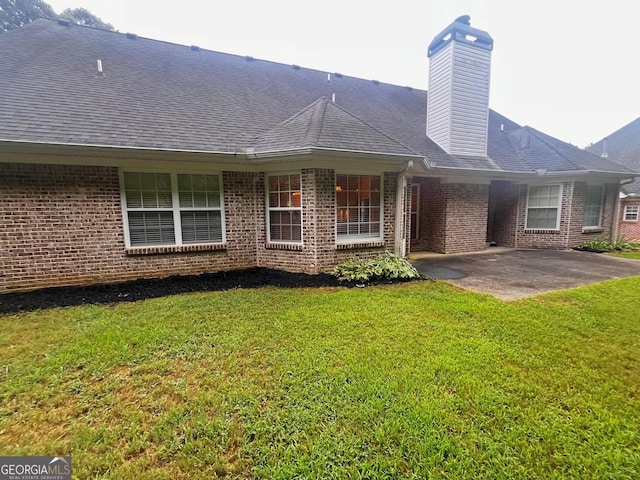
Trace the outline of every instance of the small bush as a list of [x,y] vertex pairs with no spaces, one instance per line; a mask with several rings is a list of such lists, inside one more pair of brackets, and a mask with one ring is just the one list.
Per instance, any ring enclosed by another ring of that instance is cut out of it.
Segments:
[[599,252],[625,251],[632,250],[637,250],[640,248],[640,244],[623,236],[618,236],[614,241],[604,238],[597,238],[583,243],[582,249]]
[[372,259],[362,260],[352,259],[348,259],[341,264],[335,267],[332,273],[340,282],[348,282],[365,283],[377,281],[392,280],[406,280],[418,278],[421,276],[417,271],[407,260],[389,252],[385,252]]

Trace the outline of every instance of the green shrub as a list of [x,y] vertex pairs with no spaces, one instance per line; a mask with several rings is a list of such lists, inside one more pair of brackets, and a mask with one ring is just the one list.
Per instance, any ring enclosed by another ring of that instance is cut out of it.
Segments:
[[340,282],[349,282],[364,283],[368,282],[400,279],[405,280],[419,278],[420,274],[417,271],[407,260],[389,252],[385,252],[372,259],[361,260],[353,259],[348,259],[341,264],[335,267],[332,273]]
[[640,244],[623,236],[618,236],[614,241],[604,238],[596,238],[583,243],[582,248],[598,251],[605,252],[618,251],[637,250],[640,248]]
[[612,249],[621,251],[628,250],[636,250],[640,249],[640,243],[634,241],[623,236],[618,236],[612,244]]

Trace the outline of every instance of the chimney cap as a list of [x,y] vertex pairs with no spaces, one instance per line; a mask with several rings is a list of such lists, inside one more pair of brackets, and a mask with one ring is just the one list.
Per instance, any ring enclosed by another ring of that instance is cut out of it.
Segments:
[[474,28],[470,26],[470,15],[464,15],[457,18],[448,26],[435,37],[428,47],[428,57],[432,56],[454,40],[458,42],[463,43],[487,50],[491,51],[493,47],[493,38],[485,31]]

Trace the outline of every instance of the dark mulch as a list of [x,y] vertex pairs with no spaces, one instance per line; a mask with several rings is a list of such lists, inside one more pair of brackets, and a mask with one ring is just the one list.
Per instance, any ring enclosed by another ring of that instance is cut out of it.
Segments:
[[574,250],[581,251],[596,253],[607,253],[607,250],[604,250],[590,247],[582,246],[573,247]]
[[162,278],[137,280],[114,284],[101,284],[82,287],[56,287],[27,292],[8,293],[0,295],[0,313],[12,313],[57,307],[62,307],[89,304],[107,304],[136,301],[145,299],[192,292],[221,291],[239,288],[255,288],[267,286],[275,286],[283,288],[318,287],[340,285],[336,278],[327,274],[312,275],[292,273],[263,268],[249,269],[189,276],[174,276]]

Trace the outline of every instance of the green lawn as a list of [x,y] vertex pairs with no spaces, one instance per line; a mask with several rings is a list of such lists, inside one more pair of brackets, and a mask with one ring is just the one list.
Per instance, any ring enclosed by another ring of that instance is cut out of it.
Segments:
[[640,260],[640,251],[625,251],[623,252],[617,252],[609,253],[608,255],[616,257],[627,258],[631,259]]
[[88,306],[0,316],[0,455],[72,455],[74,474],[81,479],[315,478],[554,479],[640,479],[640,276],[509,303],[456,289],[442,282],[422,282],[358,289],[334,288],[291,290],[269,288],[176,296],[113,306]]

